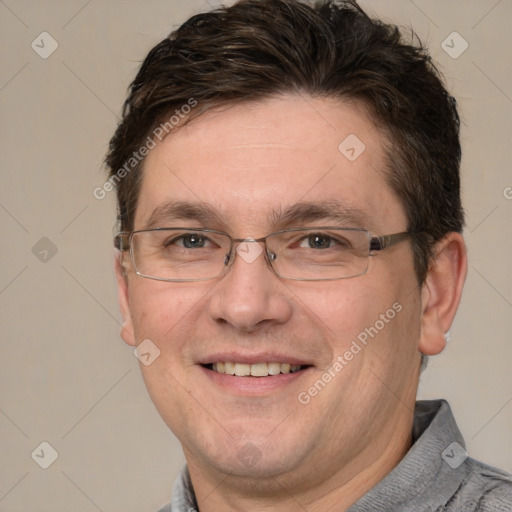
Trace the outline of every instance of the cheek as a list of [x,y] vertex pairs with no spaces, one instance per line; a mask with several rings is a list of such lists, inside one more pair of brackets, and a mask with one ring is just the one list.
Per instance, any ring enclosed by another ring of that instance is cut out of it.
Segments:
[[396,291],[392,290],[384,292],[380,284],[374,282],[366,276],[362,276],[352,279],[329,282],[324,283],[321,291],[303,289],[297,292],[302,302],[311,313],[317,324],[322,324],[327,332],[334,336],[335,342],[342,347],[377,322],[382,314],[386,313],[397,299]]
[[[354,343],[360,346],[366,357],[357,359],[378,366],[388,364],[392,366],[403,358],[408,361],[415,355],[420,323],[420,306],[417,288],[412,281],[406,280],[388,270],[382,274],[386,279],[376,279],[375,276],[366,275],[349,280],[325,283],[321,292],[305,288],[296,291],[309,314],[310,318],[325,332],[334,356],[343,355]],[[398,358],[390,358],[390,353],[395,354],[399,352]],[[358,350],[356,345],[354,352]]]
[[198,335],[204,334],[204,329],[208,327],[208,321],[205,317],[208,298],[214,290],[215,282],[195,283],[173,283],[153,281],[148,279],[142,279],[130,290],[130,307],[132,314],[135,335],[137,343],[149,338],[159,349],[162,357],[158,359],[159,365],[179,371],[179,366],[190,366],[189,348],[187,348]]
[[148,280],[149,279],[137,279],[130,290],[130,308],[134,325],[134,329],[137,342],[149,338],[164,349],[164,341],[167,337],[172,336],[172,331],[187,315],[195,298],[183,290],[176,290],[174,284]]

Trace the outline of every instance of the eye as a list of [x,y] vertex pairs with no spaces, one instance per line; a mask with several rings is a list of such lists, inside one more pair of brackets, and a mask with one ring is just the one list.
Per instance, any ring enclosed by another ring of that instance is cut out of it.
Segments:
[[314,233],[316,234],[311,234],[305,238],[300,242],[299,247],[305,248],[320,249],[327,249],[331,247],[337,243],[333,238],[328,235],[320,233]]
[[166,242],[164,246],[176,245],[188,249],[198,249],[203,248],[209,244],[211,245],[210,240],[206,237],[197,233],[187,233],[174,238]]

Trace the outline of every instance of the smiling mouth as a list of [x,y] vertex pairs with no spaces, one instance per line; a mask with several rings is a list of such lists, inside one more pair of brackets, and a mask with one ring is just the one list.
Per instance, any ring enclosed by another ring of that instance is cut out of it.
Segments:
[[212,371],[223,374],[241,377],[262,377],[275,376],[281,374],[286,374],[295,373],[307,369],[309,365],[294,365],[287,363],[270,362],[268,363],[257,363],[253,364],[226,362],[218,362],[214,363],[202,365],[202,366]]

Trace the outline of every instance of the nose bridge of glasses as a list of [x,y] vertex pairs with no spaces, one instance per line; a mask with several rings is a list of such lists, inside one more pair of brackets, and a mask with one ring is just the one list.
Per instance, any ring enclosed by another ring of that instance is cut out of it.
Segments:
[[[233,264],[234,257],[232,257],[235,253],[248,264],[253,263],[262,254],[267,261],[268,259],[266,237],[258,238],[247,237],[249,238],[232,238],[232,246],[230,255],[230,259]],[[230,260],[226,260],[226,264]]]

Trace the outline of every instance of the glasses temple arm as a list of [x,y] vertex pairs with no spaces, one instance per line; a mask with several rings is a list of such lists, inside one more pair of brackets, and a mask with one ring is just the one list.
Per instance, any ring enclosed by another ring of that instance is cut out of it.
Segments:
[[120,232],[115,235],[114,240],[114,247],[119,250],[122,251],[128,251],[130,246],[130,233],[128,232]]
[[411,238],[414,234],[410,232],[403,232],[394,234],[371,237],[370,242],[370,251],[379,251],[391,246],[404,240]]

